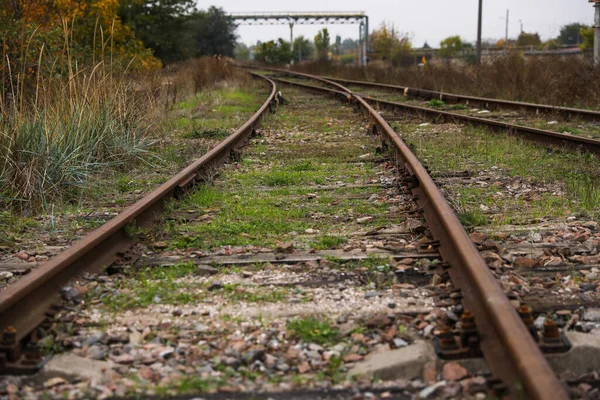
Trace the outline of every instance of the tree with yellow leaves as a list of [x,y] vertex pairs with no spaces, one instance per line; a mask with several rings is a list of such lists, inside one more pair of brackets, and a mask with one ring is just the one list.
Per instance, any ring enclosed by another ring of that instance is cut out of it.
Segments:
[[388,61],[395,65],[402,64],[406,59],[409,63],[412,59],[410,56],[411,42],[407,34],[403,34],[397,31],[393,25],[389,26],[386,22],[382,22],[380,28],[372,32],[370,36],[371,45],[378,58],[385,61]]

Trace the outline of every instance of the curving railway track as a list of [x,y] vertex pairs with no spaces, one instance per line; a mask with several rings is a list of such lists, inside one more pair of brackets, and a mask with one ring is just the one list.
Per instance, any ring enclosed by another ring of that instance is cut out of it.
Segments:
[[413,98],[425,100],[438,100],[443,101],[449,104],[461,104],[488,109],[501,109],[519,111],[523,111],[535,114],[546,114],[558,116],[565,118],[576,118],[584,120],[595,121],[600,120],[600,111],[581,109],[566,107],[552,106],[548,105],[479,97],[458,94],[439,92],[404,86],[385,84],[373,82],[350,80],[332,77],[327,77],[328,80],[350,86],[375,89],[400,93],[409,98]]
[[[596,139],[596,135],[578,135],[541,128],[532,124],[525,118],[517,118],[516,122],[514,114],[503,120],[497,116],[487,117],[449,109],[442,109],[424,106],[422,102],[412,103],[406,100],[411,98],[437,100],[451,104],[465,104],[484,108],[484,111],[474,108],[474,112],[486,112],[490,110],[515,110],[523,113],[530,118],[546,114],[561,118],[589,121],[597,121],[600,117],[600,113],[596,111],[543,105],[486,98],[477,98],[468,96],[454,95],[409,88],[405,87],[360,81],[348,81],[340,79],[332,79],[279,69],[261,68],[264,70],[303,79],[311,79],[319,83],[342,86],[336,82],[341,82],[351,84],[355,90],[367,88],[371,92],[348,91],[362,97],[365,101],[379,109],[388,109],[412,114],[424,119],[431,119],[439,122],[445,120],[456,121],[474,126],[484,127],[493,131],[517,135],[541,144],[558,147],[566,147],[583,150],[598,154],[600,150],[600,140]],[[390,91],[398,93],[392,100],[386,98]],[[597,128],[594,124],[594,133]],[[398,96],[403,101],[398,101]]]
[[[386,190],[398,191],[404,199],[403,207],[407,215],[422,216],[426,223],[425,233],[419,236],[417,247],[421,254],[433,254],[441,260],[436,266],[449,275],[457,298],[462,300],[461,329],[443,329],[438,333],[437,346],[442,355],[482,354],[494,378],[487,381],[491,395],[504,398],[565,399],[569,396],[543,355],[540,346],[552,346],[552,338],[534,333],[524,321],[528,318],[526,310],[519,313],[509,299],[431,176],[407,145],[373,106],[407,110],[432,116],[466,120],[471,123],[490,124],[488,120],[448,112],[365,97],[355,93],[339,83],[320,77],[286,71],[290,75],[311,79],[320,84],[316,85],[253,74],[271,87],[271,93],[261,108],[243,126],[212,150],[115,218],[74,244],[67,250],[16,282],[0,294],[0,328],[4,334],[0,351],[0,370],[4,373],[33,372],[43,365],[43,360],[27,345],[36,342],[38,327],[48,325],[61,310],[59,289],[85,273],[96,273],[118,260],[125,258],[137,239],[127,232],[133,227],[148,228],[157,224],[167,200],[185,198],[188,189],[202,184],[215,166],[237,155],[257,130],[263,117],[283,99],[278,96],[275,82],[338,97],[360,109],[369,123],[369,133],[379,140],[379,147],[391,160],[396,183]],[[599,141],[495,121],[496,128],[528,135],[536,140],[581,148],[595,152],[600,148]],[[271,263],[292,262],[293,256],[280,254],[271,258],[262,257]],[[289,147],[280,147],[284,153],[295,146],[301,147],[307,143],[277,138]],[[303,157],[301,152],[284,154],[283,161]],[[237,259],[238,264],[261,258],[255,254]],[[312,260],[309,254],[295,255],[301,261]],[[252,156],[269,158],[269,152],[260,152]],[[315,191],[325,190],[323,183],[317,183]],[[309,199],[318,198],[317,194],[304,194]],[[340,136],[335,143],[351,140]],[[306,233],[313,234],[314,228],[307,228]],[[217,265],[219,256],[210,259]],[[242,176],[232,182],[243,182]],[[193,243],[203,243],[203,237]],[[284,246],[284,254],[291,246]]]

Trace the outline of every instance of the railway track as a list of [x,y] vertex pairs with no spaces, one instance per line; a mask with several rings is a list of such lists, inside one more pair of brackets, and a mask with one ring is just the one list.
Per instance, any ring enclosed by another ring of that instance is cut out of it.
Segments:
[[[278,268],[271,268],[266,273],[248,272],[244,277],[254,279],[255,273],[270,284],[266,293],[257,288],[248,289],[235,280],[231,283],[201,281],[192,291],[237,303],[248,303],[250,298],[268,299],[281,286],[331,287],[320,270],[338,262],[359,263],[379,257],[395,259],[440,259],[433,266],[441,275],[450,274],[450,298],[461,300],[461,329],[439,329],[438,350],[447,357],[482,352],[495,379],[488,379],[488,385],[495,396],[516,398],[524,393],[531,399],[568,398],[564,388],[553,373],[523,319],[528,320],[527,312],[518,313],[432,178],[408,147],[386,121],[366,100],[337,84],[316,77],[320,82],[336,86],[335,90],[290,81],[286,84],[337,96],[361,108],[369,121],[370,139],[360,130],[336,138],[335,126],[349,117],[345,114],[334,116],[313,136],[306,133],[315,130],[299,119],[288,125],[280,121],[279,131],[253,140],[254,149],[248,153],[249,163],[258,165],[260,172],[246,171],[251,166],[238,162],[231,162],[223,179],[218,178],[215,184],[228,190],[216,193],[199,191],[197,203],[186,203],[185,208],[198,203],[205,209],[200,217],[181,209],[176,220],[216,222],[221,212],[232,218],[245,199],[260,205],[270,191],[286,199],[274,201],[273,196],[267,198],[268,208],[283,209],[282,213],[254,216],[256,210],[247,209],[245,230],[236,232],[226,225],[220,235],[255,244],[251,251],[204,254],[215,249],[219,232],[205,228],[175,227],[169,238],[182,237],[182,246],[197,249],[170,258],[145,257],[129,263],[136,267],[162,268],[172,262],[212,274],[219,272],[210,266],[247,265],[261,263],[310,266],[302,281],[295,282],[288,276],[279,283],[269,275],[277,277]],[[262,77],[273,87],[270,96],[253,118],[217,147],[155,191],[42,267],[21,279],[0,294],[0,327],[3,333],[4,372],[32,371],[39,361],[33,356],[21,356],[22,346],[39,326],[53,321],[50,305],[58,302],[56,289],[86,272],[95,272],[123,257],[136,240],[125,228],[135,220],[136,228],[145,228],[154,222],[163,202],[170,197],[184,198],[184,192],[198,182],[218,163],[233,154],[236,161],[240,148],[257,129],[259,121],[276,99],[276,90],[272,80]],[[340,218],[335,210],[309,212],[312,223],[305,228],[306,213],[297,214],[292,211],[321,201],[361,209],[379,198],[393,199],[394,211],[370,210],[375,216],[358,216],[353,212]],[[315,114],[329,106],[312,97],[299,96],[301,107],[296,110]],[[343,282],[364,282],[374,271],[360,271],[335,276]],[[279,243],[281,235],[297,243],[313,242],[322,231],[328,232],[308,252],[287,243]],[[301,221],[282,230],[305,229],[302,234],[284,235],[277,222],[291,218]],[[264,368],[268,363],[264,350],[251,349],[249,367],[260,361]],[[234,197],[229,209],[214,212],[211,200],[215,197],[223,199]],[[395,215],[405,228],[399,232],[382,229],[380,225],[389,223],[389,215]],[[399,338],[385,322],[367,324],[390,336],[390,342]],[[352,245],[342,251],[320,250],[331,246],[337,237]],[[327,297],[316,289],[307,302],[325,305]],[[318,370],[327,366],[309,360],[308,367],[299,362],[297,369]],[[344,363],[360,362],[362,355],[351,352],[344,355]],[[364,299],[383,296],[367,292],[352,307],[367,307]],[[230,354],[216,363],[241,368]],[[552,345],[554,338],[534,333],[541,345]],[[322,168],[334,172],[326,177],[305,177]],[[168,307],[174,318],[195,313]],[[246,230],[264,223],[267,229],[249,235]],[[341,299],[329,306],[332,313],[349,299]],[[349,226],[357,230],[358,240],[344,232]],[[271,369],[285,373],[283,364],[275,362]],[[123,318],[136,318],[135,314],[124,313],[116,323],[123,324]],[[253,239],[257,239],[272,250],[260,250]],[[205,340],[209,328],[195,326]],[[380,168],[377,178],[367,176],[375,171],[373,164]],[[95,283],[92,293],[97,293],[104,283]],[[277,349],[269,347],[267,353],[279,356]],[[119,285],[130,285],[125,274]],[[296,131],[291,135],[282,134],[281,129]],[[291,174],[270,173],[279,168]],[[362,293],[352,285],[350,293]],[[136,297],[128,301],[139,304],[140,300]],[[260,183],[260,188],[243,185]],[[375,147],[384,153],[376,157]],[[276,159],[275,164],[268,164],[271,157]],[[309,351],[320,353],[318,346]],[[335,193],[327,201],[327,192]],[[334,223],[326,215],[335,215]],[[103,289],[104,295],[114,289]]]
[[[491,130],[511,134],[515,134],[541,144],[583,150],[598,154],[600,150],[600,135],[596,124],[589,125],[593,131],[589,136],[585,131],[581,134],[574,134],[539,128],[545,121],[529,121],[526,116],[550,115],[563,118],[590,121],[597,121],[599,113],[595,111],[542,105],[529,103],[514,102],[492,99],[453,95],[445,95],[440,93],[389,85],[358,81],[351,81],[339,80],[353,85],[350,91],[362,96],[367,102],[379,109],[399,110],[405,113],[411,113],[423,119],[431,119],[438,122],[446,120],[456,121],[474,126],[484,127]],[[446,101],[450,104],[467,104],[482,107],[485,110],[475,109],[454,110],[450,107],[442,109],[408,101],[410,98],[439,100],[443,105]],[[303,79],[312,79],[321,84],[336,84],[337,80],[279,69],[263,68],[264,70]],[[489,110],[515,110],[526,113],[522,115],[516,115],[497,113],[489,113]],[[563,128],[578,132],[579,126],[575,123]],[[390,90],[400,94],[389,96]],[[559,124],[558,121],[548,121],[553,124]],[[360,89],[369,88],[366,92]]]
[[600,112],[592,110],[581,109],[522,102],[510,101],[506,100],[439,92],[404,86],[385,84],[373,82],[350,80],[332,77],[326,77],[329,81],[340,83],[350,87],[358,87],[376,89],[398,93],[401,93],[404,97],[426,100],[439,100],[451,104],[460,104],[492,110],[502,109],[506,110],[523,111],[537,115],[540,114],[546,114],[567,119],[577,118],[582,120],[595,121],[600,121]]

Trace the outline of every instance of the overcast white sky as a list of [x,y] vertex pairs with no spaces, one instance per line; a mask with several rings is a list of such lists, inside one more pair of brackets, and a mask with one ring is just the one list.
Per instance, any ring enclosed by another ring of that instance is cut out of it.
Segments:
[[[414,46],[420,47],[426,41],[436,48],[444,38],[453,35],[458,35],[469,41],[476,41],[478,0],[315,0],[251,0],[216,0],[212,1],[196,0],[199,8],[205,9],[212,5],[223,8],[226,12],[296,11],[364,11],[369,15],[371,31],[385,21],[393,23],[399,31],[408,33],[412,38]],[[593,23],[594,8],[587,0],[483,0],[483,38],[504,38],[506,9],[510,9],[509,37],[516,38],[520,31],[520,20],[526,32],[538,32],[544,40],[558,35],[561,26],[572,22]],[[289,28],[286,24],[274,26],[240,26],[237,32],[244,43],[253,44],[258,40],[265,41],[282,37],[289,41]],[[328,25],[332,38],[339,34],[343,38],[350,37],[356,39],[358,35],[358,25]],[[304,35],[312,39],[316,33],[323,25],[307,25],[294,27],[294,36]]]

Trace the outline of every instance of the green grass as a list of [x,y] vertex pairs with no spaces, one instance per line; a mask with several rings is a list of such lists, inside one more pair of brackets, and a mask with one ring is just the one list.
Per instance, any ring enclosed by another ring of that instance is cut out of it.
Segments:
[[117,288],[105,294],[96,293],[96,289],[89,291],[86,295],[88,299],[101,298],[103,305],[113,311],[118,311],[145,307],[155,303],[176,305],[192,303],[198,301],[202,295],[197,291],[191,290],[189,283],[179,281],[180,278],[194,274],[198,267],[193,263],[189,262],[167,267],[147,267],[133,273],[129,276],[117,281]]
[[306,160],[306,161],[290,165],[290,170],[297,172],[311,171],[316,169],[316,167],[311,160]]
[[0,211],[0,245],[9,247],[16,246],[21,240],[21,236],[40,226],[40,223],[32,219],[18,216],[6,210]]
[[122,175],[117,179],[116,184],[117,189],[119,193],[127,193],[132,191],[134,187],[134,182],[130,176],[128,175]]
[[[237,189],[242,185],[238,182],[229,188],[225,185],[213,186],[205,185],[200,187],[186,199],[174,205],[181,210],[197,210],[200,215],[208,211],[212,217],[211,221],[182,223],[170,220],[167,225],[167,231],[171,237],[170,246],[174,248],[193,248],[208,249],[229,245],[234,246],[255,245],[260,246],[275,245],[280,241],[289,240],[291,232],[301,233],[308,228],[326,229],[333,233],[332,216],[349,209],[353,210],[355,218],[365,215],[376,215],[375,219],[368,223],[374,225],[386,223],[387,219],[385,212],[388,206],[384,204],[366,203],[363,199],[342,198],[334,203],[337,193],[366,193],[366,197],[375,190],[349,189],[332,192],[321,192],[317,199],[307,200],[304,196],[310,192],[301,186],[276,186],[273,191],[261,191],[249,189]],[[313,248],[335,248],[344,243],[343,235],[329,234],[311,240],[307,245]],[[316,214],[322,215],[322,219],[314,220],[310,217]]]
[[462,212],[458,214],[458,218],[460,222],[464,225],[469,226],[478,226],[485,225],[489,224],[489,220],[481,211],[474,209],[476,210]]
[[438,99],[432,99],[426,104],[430,107],[439,108],[439,107],[443,107],[447,104],[443,101]]
[[271,171],[268,173],[263,175],[262,182],[267,186],[284,186],[297,185],[302,181],[303,175],[296,173],[291,173],[284,171]]
[[[0,206],[21,209],[47,209],[51,203],[76,199],[84,193],[93,177],[128,168],[146,159],[152,143],[147,134],[148,128],[135,116],[139,114],[132,109],[134,101],[118,95],[113,99],[98,94],[99,98],[82,98],[77,104],[60,103],[44,112],[40,110],[31,114],[0,119]],[[120,94],[124,90],[114,90]]]
[[[436,175],[443,176],[445,171],[472,171],[500,169],[509,181],[518,176],[523,183],[536,188],[548,186],[546,190],[535,190],[535,197],[509,195],[502,186],[496,187],[490,181],[487,186],[473,185],[448,186],[452,200],[463,222],[468,225],[503,224],[517,224],[526,222],[532,219],[561,217],[578,213],[597,219],[600,206],[600,164],[594,155],[568,150],[559,150],[551,151],[539,145],[510,136],[467,127],[432,135],[414,125],[395,124],[396,128],[415,149],[417,156],[421,159],[427,159],[430,166]],[[482,204],[495,211],[493,216],[485,216],[481,211]],[[559,195],[552,193],[557,190],[563,193]],[[496,192],[506,193],[499,196]],[[510,185],[512,181],[502,183]]]
[[[319,107],[319,112],[297,112],[291,107],[281,107],[278,113],[267,118],[263,129],[286,132],[284,136],[265,142],[262,138],[244,149],[242,160],[234,166],[221,171],[214,186],[204,185],[175,205],[174,211],[196,210],[204,218],[198,221],[170,221],[165,231],[155,233],[157,238],[165,238],[171,248],[212,250],[225,246],[245,246],[276,247],[279,242],[292,241],[299,249],[340,247],[345,241],[346,221],[353,221],[364,216],[375,216],[373,220],[360,226],[366,229],[372,226],[390,223],[387,213],[390,205],[365,201],[369,196],[380,191],[376,188],[353,188],[341,187],[334,190],[322,190],[315,185],[337,186],[341,182],[347,185],[368,183],[380,170],[377,165],[360,156],[373,152],[377,143],[355,127],[357,117],[351,108],[340,108],[328,98],[310,98],[310,107]],[[338,130],[345,129],[343,138],[314,131],[312,122],[315,118],[321,124],[331,126]],[[304,232],[309,228],[327,232],[323,237]],[[353,198],[352,194],[362,194],[364,198]]]
[[343,237],[337,236],[331,236],[325,235],[320,237],[315,241],[311,242],[311,248],[317,250],[334,249],[338,248],[344,244],[347,243],[347,239]]
[[327,320],[322,320],[312,317],[306,318],[299,318],[289,321],[287,325],[287,330],[295,337],[307,343],[316,343],[322,345],[332,345],[337,343],[340,339],[340,332]]
[[207,129],[197,129],[191,130],[183,135],[184,138],[195,139],[219,139],[221,140],[227,137],[231,134],[231,130],[224,128],[211,128]]

